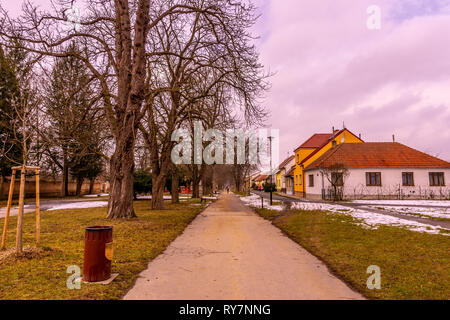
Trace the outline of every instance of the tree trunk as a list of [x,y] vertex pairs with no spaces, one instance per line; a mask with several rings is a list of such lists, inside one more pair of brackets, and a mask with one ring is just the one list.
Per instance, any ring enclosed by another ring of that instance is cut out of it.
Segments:
[[199,185],[200,183],[198,175],[198,169],[197,165],[195,165],[193,166],[192,175],[192,183],[193,187],[192,192],[192,197],[193,199],[197,199],[200,198]]
[[76,196],[79,196],[81,193],[81,191],[84,179],[79,177],[78,176],[76,183]]
[[3,200],[4,198],[4,184],[5,178],[2,174],[0,177],[0,199]]
[[203,188],[202,192],[203,196],[208,196],[212,194],[212,179],[210,170],[207,170],[204,174],[202,180],[202,188]]
[[89,194],[93,194],[93,190],[95,181],[95,178],[91,179],[90,178],[89,185]]
[[165,176],[160,175],[152,178],[152,197],[151,206],[152,210],[160,210],[164,209],[164,190],[165,186],[166,178]]
[[63,157],[63,161],[62,178],[61,192],[61,196],[64,197],[69,196],[69,190],[68,186],[69,182],[69,170],[67,158],[65,151]]
[[107,218],[110,219],[118,219],[122,218],[127,219],[136,217],[133,206],[134,158],[134,132],[132,128],[122,128],[122,134],[116,138],[117,144],[115,152],[111,158],[110,169],[110,194]]
[[171,187],[172,203],[175,204],[180,202],[179,197],[179,177],[176,169],[172,171],[172,183]]

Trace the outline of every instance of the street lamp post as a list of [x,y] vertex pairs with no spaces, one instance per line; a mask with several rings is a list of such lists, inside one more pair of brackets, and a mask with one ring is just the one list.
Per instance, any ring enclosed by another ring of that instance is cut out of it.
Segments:
[[272,207],[273,201],[273,194],[272,196],[273,189],[272,191],[273,185],[273,180],[272,163],[272,139],[275,138],[271,136],[267,139],[269,139],[270,145],[270,204]]

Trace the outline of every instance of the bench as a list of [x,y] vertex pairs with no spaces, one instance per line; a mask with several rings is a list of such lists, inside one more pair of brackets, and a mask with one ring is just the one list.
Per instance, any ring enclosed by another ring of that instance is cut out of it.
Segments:
[[205,202],[209,200],[214,201],[218,200],[218,198],[216,197],[201,197],[201,203]]

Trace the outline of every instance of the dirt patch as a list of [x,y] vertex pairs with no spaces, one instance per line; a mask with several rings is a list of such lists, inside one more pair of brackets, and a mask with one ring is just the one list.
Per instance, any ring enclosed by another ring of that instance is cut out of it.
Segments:
[[16,254],[15,248],[0,251],[0,265],[11,263],[19,260],[23,260],[28,259],[26,260],[39,259],[49,256],[55,252],[55,250],[48,248],[23,247],[23,253]]

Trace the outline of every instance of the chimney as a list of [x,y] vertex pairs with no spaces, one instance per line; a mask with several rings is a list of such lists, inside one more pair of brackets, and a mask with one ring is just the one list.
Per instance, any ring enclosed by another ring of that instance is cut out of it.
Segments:
[[397,142],[395,140],[395,135],[392,135],[393,143]]
[[360,141],[361,140],[361,136],[362,137],[360,132],[359,137]]
[[335,132],[335,127],[333,125],[332,130],[333,136]]

